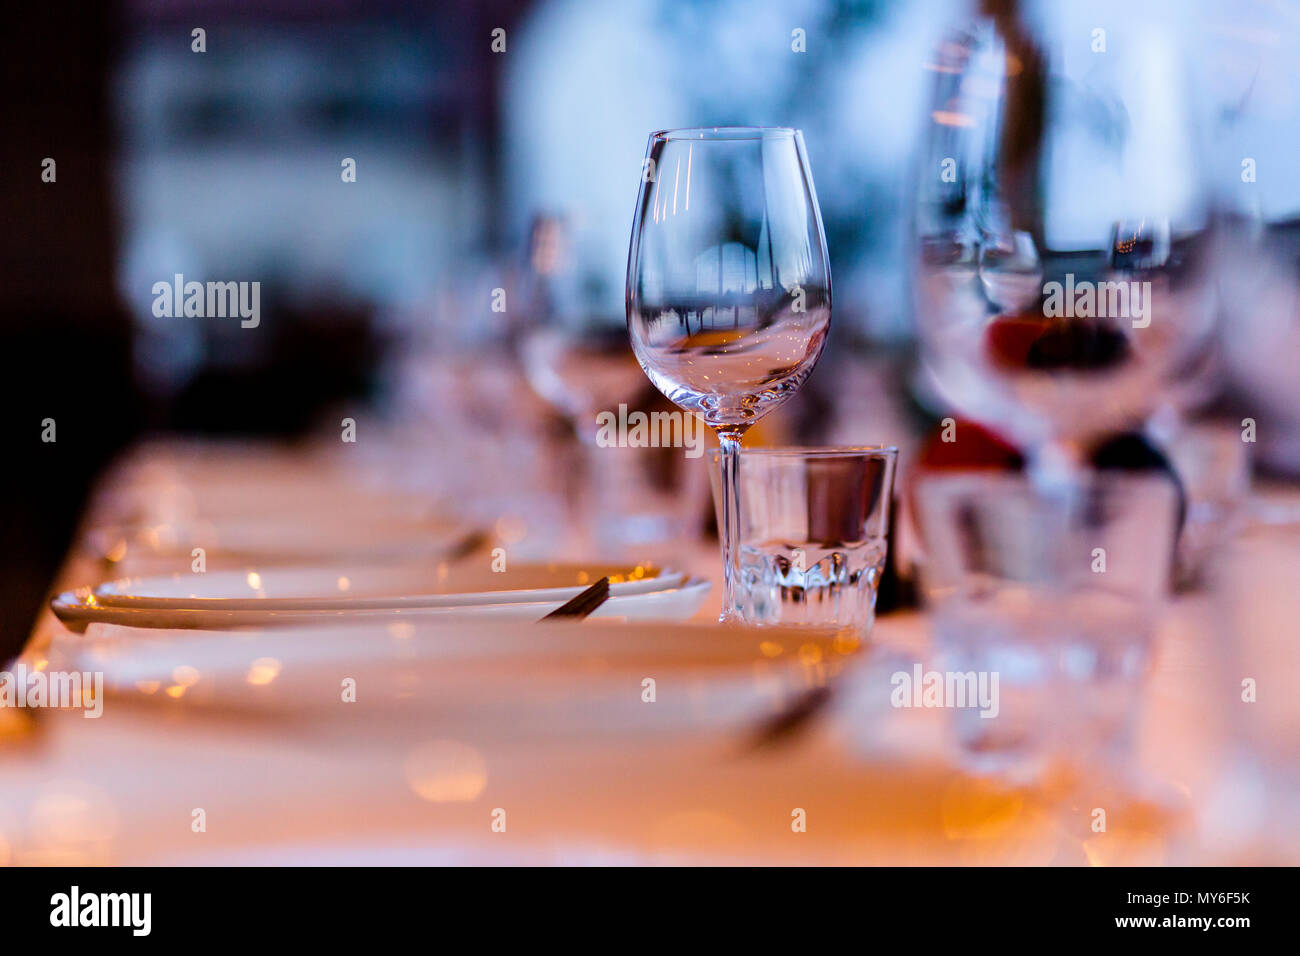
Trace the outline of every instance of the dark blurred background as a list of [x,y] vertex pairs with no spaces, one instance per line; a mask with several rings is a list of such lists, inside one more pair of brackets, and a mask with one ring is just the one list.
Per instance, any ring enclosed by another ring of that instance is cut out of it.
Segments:
[[[697,125],[790,125],[804,129],[831,252],[836,296],[832,346],[798,402],[823,411],[821,438],[892,435],[926,398],[912,393],[909,226],[918,134],[928,117],[932,51],[969,5],[957,1],[797,0],[790,2],[627,0],[443,0],[435,3],[345,0],[158,0],[81,4],[50,0],[8,12],[2,43],[5,81],[0,303],[9,450],[0,502],[2,649],[21,643],[57,571],[96,473],[135,437],[163,432],[304,436],[344,400],[392,410],[403,401],[403,369],[413,354],[470,355],[486,342],[509,342],[521,315],[569,307],[615,327],[621,323],[628,233],[646,135],[652,129]],[[261,323],[154,317],[152,286],[179,273],[188,280],[260,281]],[[1218,45],[1202,108],[1209,125],[1231,123],[1251,83],[1250,58],[1232,52],[1261,38],[1235,35],[1206,4],[1190,3],[1188,17]],[[561,236],[568,262],[563,282],[542,262],[553,237]],[[520,303],[505,318],[490,307],[496,288]],[[57,161],[55,182],[41,178],[47,156]],[[42,441],[45,419],[54,419],[58,441]],[[346,159],[355,160],[355,183],[340,177]],[[881,369],[885,374],[854,380],[852,369]]]
[[[56,0],[12,12],[2,38],[5,85],[2,269],[0,307],[10,442],[0,520],[5,539],[0,565],[1,649],[21,643],[66,549],[93,477],[131,438],[158,430],[300,435],[331,400],[370,393],[384,337],[374,321],[385,290],[432,276],[457,246],[499,243],[500,220],[482,213],[500,206],[500,64],[482,38],[496,25],[513,26],[526,5],[508,2],[73,3]],[[152,284],[179,271],[194,279],[260,279],[264,321],[257,330],[230,324],[157,320],[152,314]],[[340,193],[340,161],[354,157],[361,171],[351,193]],[[195,28],[205,30],[205,52],[193,50]],[[54,159],[53,182],[42,176],[46,157]]]
[[[894,204],[889,185],[865,173],[874,162],[898,163],[907,138],[878,135],[869,116],[850,117],[854,90],[915,64],[929,38],[913,28],[911,47],[884,44],[883,25],[922,14],[883,3],[806,4],[752,11],[743,4],[600,3],[445,0],[435,3],[329,0],[73,3],[54,0],[11,13],[3,41],[6,88],[3,266],[0,301],[14,458],[5,469],[0,595],[6,648],[25,637],[69,542],[94,475],[134,437],[160,431],[298,436],[340,397],[380,398],[384,362],[452,285],[525,256],[530,224],[539,213],[566,216],[591,308],[621,314],[622,274],[637,169],[649,129],[695,122],[845,124],[858,126],[858,145],[830,154],[822,130],[808,129],[818,174],[842,187],[822,194],[831,248],[844,255],[883,241],[860,228],[864,209]],[[260,280],[261,326],[153,317],[151,285],[180,272],[189,280]],[[795,25],[812,35],[812,54],[799,60],[787,55]],[[356,182],[341,182],[343,158],[356,161]],[[782,67],[757,66],[754,37],[766,57]],[[44,420],[54,419],[56,441],[42,441]],[[830,91],[839,109],[810,108]],[[47,156],[56,162],[53,183],[40,175]],[[884,308],[881,328],[897,324],[897,310]],[[505,51],[492,49],[496,29],[504,30]],[[204,52],[195,52],[194,29],[204,30]],[[882,298],[902,295],[896,281]],[[708,70],[698,54],[715,53]]]

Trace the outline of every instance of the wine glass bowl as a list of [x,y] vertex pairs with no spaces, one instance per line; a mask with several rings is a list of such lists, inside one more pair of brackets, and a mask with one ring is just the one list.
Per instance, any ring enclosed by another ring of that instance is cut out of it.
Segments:
[[1108,47],[1090,51],[1077,14],[1045,3],[1008,4],[941,48],[918,194],[917,320],[928,378],[948,404],[1036,453],[1051,445],[1080,445],[1142,423],[1203,360],[1213,340],[1213,305],[1208,265],[1212,216],[1180,65],[1163,26],[1138,13],[1111,27]]
[[590,440],[594,434],[597,412],[616,410],[619,404],[631,401],[644,386],[644,378],[627,347],[626,333],[620,328],[595,326],[561,327],[533,329],[524,338],[520,349],[525,374],[530,386],[547,402],[571,420],[581,439]]
[[655,385],[683,409],[698,413],[714,428],[742,430],[788,398],[806,379],[824,348],[831,309],[830,274],[821,222],[800,132],[787,129],[720,128],[664,131],[650,135],[629,256],[627,309],[629,333],[637,360]]

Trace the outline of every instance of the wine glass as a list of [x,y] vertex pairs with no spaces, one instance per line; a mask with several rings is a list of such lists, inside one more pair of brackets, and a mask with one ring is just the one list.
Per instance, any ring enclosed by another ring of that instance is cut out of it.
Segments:
[[[1209,39],[1232,109],[1225,109],[1216,130],[1217,157],[1226,223],[1218,259],[1218,277],[1224,314],[1221,335],[1224,362],[1242,412],[1233,423],[1244,425],[1243,415],[1257,423],[1258,435],[1250,450],[1257,461],[1271,472],[1300,477],[1300,378],[1295,371],[1300,352],[1300,180],[1295,175],[1294,157],[1300,149],[1300,32],[1294,28],[1294,12],[1275,4],[1251,2],[1213,18]],[[1260,28],[1241,35],[1233,29],[1243,15]]]
[[738,529],[738,470],[741,437],[757,420],[789,398],[806,380],[824,348],[831,312],[831,281],[824,232],[801,133],[794,129],[733,127],[662,130],[649,136],[631,237],[627,277],[627,326],[636,358],[654,385],[685,412],[698,414],[717,434],[721,448],[721,536],[724,567],[723,621],[735,619],[734,584]]
[[917,317],[926,374],[941,396],[960,412],[1000,432],[1026,450],[1032,472],[1044,486],[1077,487],[1089,446],[1104,436],[1138,426],[1202,368],[1213,341],[1213,300],[1210,281],[1211,209],[1182,52],[1168,20],[1138,6],[1118,6],[1101,30],[1091,7],[1024,0],[984,5],[985,16],[943,46],[934,67],[936,80],[919,180]]
[[647,388],[645,378],[628,346],[624,317],[606,308],[604,290],[589,265],[577,256],[575,238],[567,218],[553,214],[537,214],[530,231],[526,266],[519,284],[526,317],[518,341],[518,353],[528,386],[570,425],[575,443],[565,442],[553,450],[566,459],[561,469],[575,547],[587,550],[615,516],[604,506],[606,482],[592,481],[600,413],[617,411],[621,403],[630,403]]

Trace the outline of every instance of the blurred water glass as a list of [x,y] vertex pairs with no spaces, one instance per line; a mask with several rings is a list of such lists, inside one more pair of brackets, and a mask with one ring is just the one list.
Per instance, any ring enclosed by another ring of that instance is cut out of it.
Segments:
[[1199,582],[1241,524],[1250,487],[1250,459],[1240,429],[1229,424],[1200,423],[1182,428],[1170,437],[1164,446],[1183,486],[1187,502],[1186,518],[1179,539],[1177,555],[1178,583],[1195,586]]
[[[744,448],[739,466],[739,545],[735,553],[735,594],[731,611],[745,623],[752,625],[797,624],[852,627],[865,637],[873,624],[877,592],[887,553],[887,534],[897,453],[893,447],[832,447],[824,448]],[[715,506],[720,498],[720,455],[715,450],[711,469]]]
[[1215,249],[1215,275],[1221,304],[1220,349],[1239,420],[1248,417],[1257,427],[1251,458],[1270,472],[1300,477],[1300,377],[1295,374],[1300,353],[1300,177],[1295,176],[1295,157],[1300,148],[1300,37],[1293,5],[1257,0],[1244,0],[1230,8],[1209,5],[1201,22],[1207,75],[1215,78],[1223,107],[1209,118],[1213,124],[1216,197],[1225,222]]
[[1206,762],[1208,771],[1198,808],[1203,836],[1217,861],[1232,865],[1293,865],[1300,850],[1300,698],[1294,692],[1300,681],[1300,641],[1296,640],[1296,621],[1300,616],[1300,590],[1295,587],[1296,556],[1300,551],[1300,523],[1251,523],[1216,556],[1209,582],[1211,593],[1205,625],[1212,629],[1213,658],[1206,703],[1210,726]]
[[925,549],[924,580],[927,602],[932,609],[937,668],[942,674],[980,674],[997,690],[995,706],[983,709],[953,708],[954,726],[963,761],[976,770],[1034,777],[1056,758],[1106,763],[1122,754],[1135,717],[1139,684],[1147,669],[1156,625],[1169,587],[1178,523],[1178,497],[1174,483],[1165,477],[1092,472],[1078,489],[1039,486],[1019,475],[970,474],[928,477],[917,488],[917,521]]
[[1272,221],[1256,219],[1247,223],[1236,222],[1219,258],[1219,280],[1222,291],[1225,320],[1221,336],[1224,361],[1243,413],[1242,423],[1254,422],[1258,433],[1256,455],[1269,469],[1288,475],[1300,475],[1300,377],[1296,373],[1296,362],[1300,355],[1300,199],[1291,210]]
[[708,491],[707,464],[702,448],[694,458],[688,448],[607,446],[587,443],[585,447],[592,484],[589,502],[593,543],[604,555],[638,557],[645,549],[684,543],[693,546],[703,529]]

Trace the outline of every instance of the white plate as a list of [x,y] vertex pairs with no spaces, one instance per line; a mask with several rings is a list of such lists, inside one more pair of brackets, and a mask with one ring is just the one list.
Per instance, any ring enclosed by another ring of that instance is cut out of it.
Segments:
[[[366,718],[429,722],[429,728],[471,725],[481,734],[496,726],[513,733],[564,728],[586,733],[639,732],[750,721],[763,712],[782,706],[809,683],[833,676],[857,647],[828,629],[753,629],[712,625],[591,622],[554,622],[523,627],[503,621],[478,621],[471,627],[427,619],[238,633],[144,632],[96,624],[85,638],[70,642],[72,667],[101,672],[108,690],[186,710],[242,708],[318,727],[321,721],[337,721],[346,727]],[[340,689],[345,679],[352,679],[356,701],[344,701]],[[647,677],[655,680],[654,700],[646,700]]]
[[328,622],[339,618],[448,615],[536,620],[577,594],[602,575],[614,578],[610,598],[595,613],[602,617],[685,619],[696,613],[711,587],[708,581],[688,578],[679,572],[655,572],[627,581],[637,570],[630,566],[520,565],[502,574],[458,566],[440,571],[429,566],[355,569],[341,573],[338,569],[268,568],[258,572],[194,574],[152,579],[136,579],[63,593],[50,602],[55,615],[71,630],[80,631],[97,622],[144,628],[220,629]]
[[320,610],[409,607],[455,607],[471,605],[567,600],[604,575],[611,578],[611,597],[666,589],[682,582],[683,574],[645,566],[565,564],[561,563],[508,565],[504,571],[493,571],[489,557],[476,562],[349,567],[329,566],[269,567],[238,572],[188,573],[156,577],[129,578],[102,583],[91,592],[99,605],[129,607],[164,607],[218,610]]

